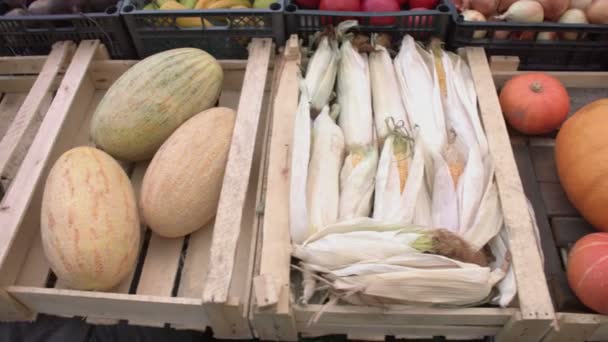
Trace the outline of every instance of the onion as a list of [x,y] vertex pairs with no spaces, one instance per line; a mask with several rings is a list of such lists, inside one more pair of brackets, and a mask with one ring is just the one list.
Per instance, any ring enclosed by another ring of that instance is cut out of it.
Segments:
[[471,8],[471,0],[453,0],[453,2],[456,7],[459,11],[463,11]]
[[495,14],[498,6],[498,0],[472,0],[471,3],[471,8],[474,10],[478,11],[487,17],[492,15]]
[[558,20],[564,12],[568,9],[570,4],[570,0],[537,0],[542,6],[544,10],[544,15],[545,19],[549,20],[554,21]]
[[539,2],[531,0],[521,0],[512,4],[507,11],[507,12],[502,15],[495,17],[497,19],[515,22],[530,23],[539,23],[543,22],[544,16],[543,8]]
[[[568,9],[560,18],[558,23],[571,24],[587,24],[588,22],[584,12],[579,9]],[[561,37],[567,40],[577,40],[578,36],[579,36],[578,32],[562,32]]]
[[537,37],[537,41],[551,41],[555,40],[557,36],[556,32],[540,32]]
[[498,6],[498,11],[499,13],[503,13],[505,11],[514,3],[519,0],[500,0]]
[[585,10],[592,1],[593,0],[571,0],[570,3],[570,8],[577,8],[583,10]]
[[[481,22],[485,22],[486,18],[483,14],[478,11],[474,10],[466,10],[462,12],[465,21]],[[488,32],[480,30],[476,30],[473,35],[473,38],[478,39],[484,38]]]
[[593,0],[589,6],[587,7],[586,12],[587,18],[590,23],[597,24],[608,24],[608,0]]

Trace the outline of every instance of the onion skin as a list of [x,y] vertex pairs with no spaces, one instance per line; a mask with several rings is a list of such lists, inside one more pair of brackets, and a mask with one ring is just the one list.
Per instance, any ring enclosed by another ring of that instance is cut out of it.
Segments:
[[[465,21],[478,22],[485,22],[486,20],[485,16],[481,13],[479,11],[473,10],[467,10],[462,12]],[[484,38],[486,36],[487,32],[482,30],[478,30],[473,33],[473,38],[478,39]]]
[[608,24],[608,0],[593,0],[586,10],[586,15],[589,22],[595,24]]
[[[588,22],[584,12],[579,9],[568,9],[560,18],[558,23],[571,24],[587,24]],[[563,39],[568,40],[576,40],[580,37],[578,32],[562,32],[560,35]]]
[[512,4],[518,1],[519,0],[500,0],[498,6],[497,11],[498,9],[498,13],[502,13],[506,11]]
[[565,11],[569,8],[570,0],[537,0],[542,6],[544,10],[544,15],[545,19],[552,21],[557,21]]
[[585,10],[589,5],[592,1],[593,0],[571,0],[570,4],[570,8],[577,8],[583,10]]
[[540,32],[537,37],[537,41],[552,41],[556,40],[557,36],[556,32]]
[[502,15],[495,17],[496,19],[510,21],[510,22],[533,23],[539,23],[543,22],[544,18],[544,13],[542,5],[538,2],[533,0],[521,0],[512,4],[507,11],[507,12]]
[[498,0],[471,0],[471,9],[475,10],[481,13],[485,16],[487,17],[495,14],[497,10],[498,6]]

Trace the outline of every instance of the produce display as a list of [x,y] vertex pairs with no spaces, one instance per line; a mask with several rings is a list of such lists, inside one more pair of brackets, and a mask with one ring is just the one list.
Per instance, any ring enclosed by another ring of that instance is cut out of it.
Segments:
[[[182,237],[208,224],[215,216],[236,115],[234,110],[226,108],[212,108],[217,102],[222,86],[223,71],[219,63],[207,53],[201,50],[187,48],[166,51],[140,61],[123,74],[104,95],[92,117],[91,133],[97,147],[76,147],[66,152],[55,162],[45,183],[41,214],[41,231],[44,250],[54,274],[70,288],[84,290],[110,290],[131,274],[136,264],[140,247],[140,222],[147,224],[155,233],[165,237]],[[142,183],[139,211],[130,179],[117,161],[142,161],[151,159]]]
[[7,16],[22,15],[38,15],[61,14],[71,14],[97,12],[104,12],[109,8],[116,5],[117,0],[3,0],[2,3],[6,4],[10,10],[4,14]]
[[267,9],[271,4],[276,2],[276,0],[154,0],[146,3],[141,9],[148,10],[184,10],[199,9],[203,10],[222,9],[235,9],[258,8]]
[[588,307],[604,315],[608,315],[608,296],[606,296],[608,283],[606,282],[606,278],[608,254],[608,233],[594,233],[586,236],[577,241],[569,254],[567,269],[567,273],[569,284],[579,299]]
[[236,113],[230,108],[211,108],[191,118],[182,125],[167,139],[151,161],[143,180],[141,192],[141,208],[144,221],[156,233],[165,237],[182,237],[195,231],[211,220],[215,215],[220,194]]
[[477,96],[469,67],[461,56],[442,50],[440,42],[434,41],[425,47],[406,34],[396,57],[390,55],[391,39],[386,35],[373,34],[369,37],[346,32],[358,23],[346,20],[334,30],[320,35],[301,82],[299,106],[296,112],[291,164],[289,221],[294,257],[300,261],[294,267],[302,272],[304,292],[299,302],[307,303],[315,292],[327,291],[331,301],[341,300],[364,305],[403,304],[467,306],[489,302],[506,307],[516,295],[516,286],[509,260],[508,243],[495,181],[492,160],[477,108]]
[[529,73],[512,78],[506,83],[500,93],[500,103],[506,120],[512,127],[525,134],[543,134],[552,132],[559,128],[566,119],[570,109],[570,98],[566,89],[558,79],[543,73]]
[[98,146],[116,158],[131,161],[149,160],[166,139],[185,121],[194,115],[215,105],[219,97],[223,78],[223,71],[219,63],[207,52],[192,48],[182,48],[166,51],[146,58],[131,68],[112,85],[98,106],[93,116],[91,126],[91,136]]
[[583,107],[564,123],[557,136],[555,150],[555,160],[560,181],[569,199],[586,220],[599,230],[608,232],[608,217],[605,210],[605,204],[608,199],[608,165],[606,161],[605,149],[608,144],[608,138],[606,134],[608,124],[606,120],[608,113],[608,99],[603,99],[591,103]]
[[[608,24],[608,0],[453,0],[465,21],[483,22],[488,21],[502,21],[514,23],[523,23],[536,24],[546,22],[551,22],[563,24]],[[584,34],[576,32],[541,32],[537,35],[532,31],[523,32],[519,31],[495,31],[493,37],[487,37],[495,39],[507,39],[528,40],[535,39],[540,41],[561,40],[577,40],[585,38]],[[486,37],[487,32],[479,30],[474,33],[474,38],[479,39]]]
[[[440,0],[294,0],[293,2],[303,9],[314,9],[332,11],[351,11],[374,12],[388,12],[399,11],[405,9],[435,9]],[[376,24],[381,25],[385,25],[394,23],[394,18],[388,17],[375,17]]]
[[115,286],[133,270],[139,253],[140,229],[137,207],[134,192],[128,176],[114,159],[103,151],[90,147],[76,147],[64,153],[55,163],[46,181],[41,210],[41,232],[44,251],[55,274],[71,288],[86,290],[107,290]]

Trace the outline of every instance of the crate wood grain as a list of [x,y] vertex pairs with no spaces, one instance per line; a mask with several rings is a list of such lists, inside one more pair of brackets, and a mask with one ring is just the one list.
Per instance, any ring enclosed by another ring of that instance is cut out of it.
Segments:
[[[530,137],[524,144],[513,144],[514,149],[524,187],[535,210],[542,240],[542,246],[545,258],[545,270],[556,313],[557,323],[544,338],[544,342],[581,341],[608,341],[608,317],[593,313],[578,300],[568,285],[565,268],[568,251],[579,238],[596,231],[580,215],[570,203],[559,182],[555,164],[555,140],[551,138]],[[600,98],[608,98],[608,72],[549,72],[558,77],[567,88],[571,99],[571,115],[583,106]],[[496,85],[502,84],[512,77],[522,73],[516,71],[517,63],[507,68],[503,64],[497,69],[492,69]]]
[[[534,244],[534,230],[516,165],[485,53],[479,48],[467,49],[466,54],[471,66],[479,101],[482,122],[487,133],[491,151],[496,167],[496,177],[512,251],[515,274],[518,284],[519,306],[509,308],[487,307],[455,309],[437,308],[413,308],[409,306],[391,305],[380,308],[339,304],[329,307],[318,304],[301,305],[293,303],[298,282],[296,273],[290,273],[291,251],[288,216],[288,204],[291,150],[294,127],[294,118],[298,102],[298,75],[301,59],[297,38],[292,37],[289,41],[280,64],[281,74],[274,97],[272,119],[262,188],[264,192],[258,196],[259,207],[263,209],[257,219],[261,230],[256,261],[252,315],[252,324],[258,337],[264,340],[295,340],[300,336],[312,337],[335,334],[344,335],[351,339],[384,340],[387,335],[396,338],[427,338],[435,336],[444,336],[450,339],[477,339],[492,335],[499,341],[539,341],[549,329],[554,319],[554,313],[544,274],[539,251]],[[323,309],[323,314],[318,323],[309,324],[311,317]]]
[[[86,317],[89,322],[97,324],[113,324],[125,319],[131,324],[161,327],[168,324],[175,328],[203,330],[207,327],[213,328],[216,338],[252,338],[252,333],[248,319],[251,274],[256,233],[253,224],[262,135],[257,127],[265,127],[266,117],[260,115],[268,97],[269,65],[273,48],[270,39],[254,39],[250,45],[250,59],[219,61],[224,71],[224,83],[218,105],[237,109],[237,116],[216,221],[184,238],[168,239],[158,236],[142,225],[142,246],[137,266],[133,273],[113,290],[105,292],[71,290],[55,278],[43,253],[40,235],[39,215],[44,179],[56,159],[73,146],[92,145],[88,134],[91,115],[111,84],[137,61],[112,61],[99,41],[85,41],[80,43],[64,76],[29,151],[23,161],[23,170],[17,174],[2,203],[0,216],[0,273],[0,319],[32,319],[36,313]],[[130,176],[137,196],[147,163],[121,163]],[[204,294],[214,294],[226,299],[209,303],[204,300]],[[222,282],[212,281],[219,274],[218,266],[225,275]],[[234,230],[238,238],[221,241],[224,236],[235,236]],[[39,68],[39,61],[34,60],[30,68]]]

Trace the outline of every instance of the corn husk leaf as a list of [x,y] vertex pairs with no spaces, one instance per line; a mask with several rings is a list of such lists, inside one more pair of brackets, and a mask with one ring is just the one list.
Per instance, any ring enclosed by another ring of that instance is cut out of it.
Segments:
[[353,47],[352,36],[347,37],[349,38],[344,39],[340,48],[340,58],[338,71],[337,98],[340,109],[339,124],[343,131],[347,148],[349,151],[358,146],[367,146],[373,144],[373,122],[371,98],[371,90],[368,57],[366,53],[360,53]]
[[346,158],[340,176],[340,186],[341,188],[340,197],[339,220],[346,220],[359,217],[368,217],[371,212],[372,197],[374,192],[374,183],[378,161],[378,154],[376,146],[368,146],[353,149]]
[[466,161],[464,157],[464,152],[466,148],[463,141],[455,134],[450,136],[450,141],[445,145],[441,154],[434,153],[432,156],[433,160],[433,181],[432,204],[433,226],[444,228],[454,232],[459,232],[459,215],[457,186],[465,167]]
[[308,172],[307,187],[307,205],[309,216],[309,232],[314,233],[326,226],[334,223],[338,220],[339,206],[339,176],[345,152],[344,137],[340,128],[329,115],[329,107],[325,106],[319,116],[315,119],[312,132],[311,155]]
[[410,125],[419,127],[422,139],[429,150],[436,153],[440,152],[447,140],[447,134],[444,115],[440,97],[439,86],[435,81],[437,77],[433,67],[432,58],[429,53],[418,45],[411,36],[406,35],[403,39],[400,51],[394,61],[394,65],[404,104]]
[[335,37],[326,36],[321,37],[316,50],[308,63],[305,81],[307,87],[310,95],[311,108],[317,112],[321,111],[324,106],[329,104],[332,92],[335,84],[338,67],[339,54],[338,43]]
[[497,284],[498,294],[493,298],[491,302],[505,308],[510,305],[514,299],[517,293],[517,286],[513,268],[509,260],[508,255],[510,255],[509,250],[509,245],[506,230],[504,227],[498,235],[493,238],[489,243],[492,252],[496,259],[491,265],[494,268],[502,268],[507,270],[504,278]]
[[424,172],[424,158],[422,146],[414,143],[412,139],[398,134],[393,134],[388,136],[383,148],[376,177],[374,209],[374,218],[386,222],[409,224],[414,223],[417,205],[419,202],[420,192],[425,191]]
[[375,42],[374,51],[369,52],[369,64],[371,83],[373,110],[377,136],[381,146],[390,133],[390,128],[387,123],[390,117],[395,122],[403,122],[406,129],[411,129],[407,118],[406,113],[391,57],[385,46],[380,44],[384,36],[378,36],[374,34],[371,39]]
[[311,145],[311,125],[309,97],[306,85],[302,82],[300,87],[301,93],[298,108],[295,115],[293,143],[292,144],[292,152],[290,186],[289,196],[290,230],[293,243],[301,243],[305,241],[311,233],[308,217],[306,194]]
[[476,215],[475,220],[472,226],[461,233],[465,240],[469,242],[472,246],[478,250],[484,247],[492,238],[498,234],[504,222],[497,187],[493,179],[490,179],[485,189],[484,194]]

